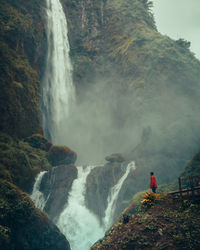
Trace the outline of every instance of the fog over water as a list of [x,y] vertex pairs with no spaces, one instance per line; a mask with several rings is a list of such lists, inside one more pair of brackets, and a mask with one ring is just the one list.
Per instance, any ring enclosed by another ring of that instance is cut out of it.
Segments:
[[200,39],[200,0],[152,0],[153,4],[154,4],[153,11],[158,31],[169,36],[174,39],[183,38],[191,42],[191,51],[195,52],[196,57],[200,59],[200,45],[199,47]]

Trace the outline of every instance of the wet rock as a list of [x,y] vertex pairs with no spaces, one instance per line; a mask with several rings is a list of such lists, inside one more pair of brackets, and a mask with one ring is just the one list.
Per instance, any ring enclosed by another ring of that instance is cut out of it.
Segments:
[[73,182],[77,177],[77,169],[75,166],[71,165],[65,165],[61,166],[55,167],[51,169],[45,174],[43,178],[40,186],[40,190],[44,195],[46,202],[44,209],[52,220],[56,220],[58,215],[62,212],[64,206],[67,202],[69,192],[71,188]]
[[123,162],[125,161],[124,157],[120,154],[113,154],[111,155],[106,157],[105,160],[111,162],[120,162],[118,163]]
[[123,174],[122,168],[123,168],[122,164],[118,162],[110,162],[112,163],[108,163],[101,167],[97,167],[91,171],[87,178],[86,191],[86,204],[89,209],[98,216],[101,221],[104,216],[105,216],[105,208],[106,210],[108,204],[107,200],[110,190],[117,182],[121,177]]

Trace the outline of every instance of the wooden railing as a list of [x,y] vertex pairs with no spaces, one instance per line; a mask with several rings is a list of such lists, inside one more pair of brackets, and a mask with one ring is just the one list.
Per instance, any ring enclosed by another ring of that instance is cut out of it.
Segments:
[[178,179],[179,189],[180,190],[171,192],[168,194],[178,194],[182,197],[181,198],[184,196],[190,196],[194,197],[196,196],[200,196],[200,182],[199,184],[200,176],[198,175],[194,176],[189,176],[188,178],[189,188],[183,189],[182,188],[182,179],[184,178],[179,177]]

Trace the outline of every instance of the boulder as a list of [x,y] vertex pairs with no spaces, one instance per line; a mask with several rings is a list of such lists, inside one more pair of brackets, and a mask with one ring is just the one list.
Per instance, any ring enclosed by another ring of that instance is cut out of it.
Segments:
[[47,156],[50,163],[54,166],[65,165],[74,164],[77,158],[77,154],[69,148],[65,146],[58,146],[52,145],[49,151]]
[[109,162],[119,162],[120,163],[125,161],[124,157],[120,154],[118,153],[114,154],[111,155],[106,157],[105,160]]

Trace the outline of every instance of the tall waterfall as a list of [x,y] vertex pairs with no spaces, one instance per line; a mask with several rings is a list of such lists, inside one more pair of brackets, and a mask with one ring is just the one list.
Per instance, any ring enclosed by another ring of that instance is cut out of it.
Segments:
[[47,37],[48,49],[46,63],[46,67],[43,79],[42,88],[41,108],[42,112],[41,118],[45,136],[51,139],[53,143],[59,143],[59,141],[62,136],[60,129],[64,122],[63,118],[67,118],[69,114],[69,110],[73,103],[75,98],[75,92],[72,79],[72,67],[69,54],[70,48],[68,38],[68,34],[67,23],[65,15],[61,4],[59,0],[46,0],[47,8],[46,12],[47,18]]
[[89,166],[87,167],[78,167],[78,178],[73,182],[72,189],[69,195],[68,203],[66,207],[59,217],[57,224],[61,231],[66,236],[70,243],[72,250],[85,250],[89,249],[97,240],[104,236],[104,231],[95,215],[91,213],[85,205],[85,195],[86,181],[87,177],[90,172],[95,166]]

